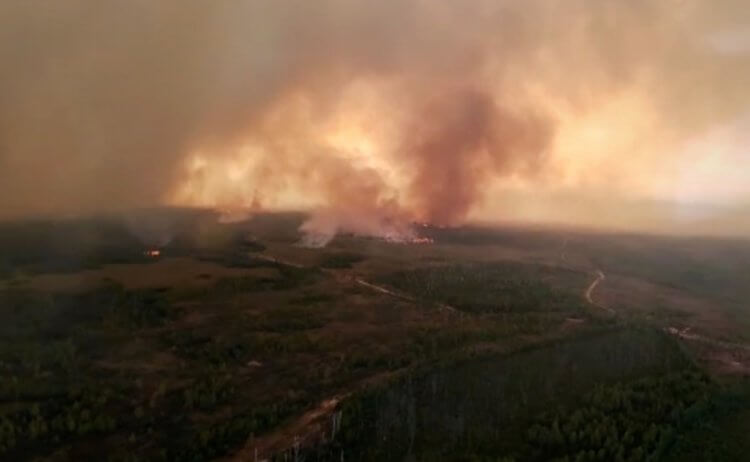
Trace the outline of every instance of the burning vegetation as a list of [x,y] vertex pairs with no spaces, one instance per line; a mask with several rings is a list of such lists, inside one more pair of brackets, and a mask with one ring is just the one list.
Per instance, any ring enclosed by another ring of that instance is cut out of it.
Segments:
[[[629,200],[668,200],[713,197],[719,202],[746,201],[749,182],[733,166],[743,161],[749,93],[748,43],[743,2],[573,0],[569,2],[489,0],[456,3],[433,0],[274,1],[107,4],[93,12],[86,1],[74,0],[52,7],[12,1],[0,4],[0,51],[4,72],[0,127],[4,146],[0,153],[0,216],[71,213],[169,204],[218,208],[227,222],[243,221],[246,210],[307,210],[316,215],[305,228],[313,235],[328,236],[332,230],[377,236],[391,235],[394,224],[422,220],[444,225],[460,225],[470,218],[488,221],[530,216],[536,220],[573,220],[594,224]],[[689,149],[690,141],[716,129],[727,133],[715,141],[728,149]],[[634,228],[653,221],[643,215],[624,224]],[[50,156],[67,159],[62,173]],[[578,200],[602,196],[602,204]],[[68,70],[60,72],[59,62],[71,63]]]

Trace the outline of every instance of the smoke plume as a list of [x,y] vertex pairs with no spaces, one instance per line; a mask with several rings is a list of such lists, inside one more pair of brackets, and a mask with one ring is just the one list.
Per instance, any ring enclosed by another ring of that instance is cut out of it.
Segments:
[[[436,0],[268,0],[61,2],[6,0],[0,8],[0,217],[80,213],[169,204],[198,205],[233,211],[302,208],[314,211],[304,231],[324,237],[342,231],[388,236],[409,234],[404,224],[418,220],[454,225],[470,218],[498,219],[519,214],[511,207],[499,211],[493,192],[510,188],[529,197],[555,196],[556,192],[656,200],[690,199],[680,178],[702,178],[712,165],[748,160],[735,154],[690,150],[689,145],[704,134],[734,124],[750,112],[750,17],[742,0],[684,0],[556,0],[447,2]],[[750,199],[750,182],[740,181],[720,200],[738,203]],[[707,182],[697,193],[710,203],[713,187]],[[582,217],[580,221],[595,223],[597,214]]]
[[490,95],[477,90],[461,90],[440,96],[438,101],[430,101],[407,132],[405,142],[400,151],[403,157],[412,159],[415,175],[409,191],[416,201],[423,220],[442,225],[455,224],[466,216],[491,177],[515,171],[534,171],[549,141],[549,121],[538,120],[528,115],[516,116],[506,113],[495,103]]

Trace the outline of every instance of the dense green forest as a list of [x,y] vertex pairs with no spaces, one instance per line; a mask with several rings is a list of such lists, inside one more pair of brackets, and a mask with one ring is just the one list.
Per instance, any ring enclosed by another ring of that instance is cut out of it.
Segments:
[[[625,448],[625,455],[630,458],[652,427],[641,428],[635,422],[652,421],[659,426],[658,438],[666,435],[668,424],[677,429],[677,419],[688,419],[711,399],[717,389],[705,376],[697,372],[670,339],[655,331],[635,329],[607,333],[520,352],[510,356],[466,358],[401,377],[392,384],[365,391],[342,405],[335,439],[309,456],[316,460],[333,460],[343,451],[349,460],[475,460],[492,460],[500,454],[518,460],[540,461],[578,455],[582,451],[603,448],[608,437],[625,438],[626,433],[635,435]],[[594,432],[598,425],[603,436],[583,436],[587,432]],[[543,414],[549,408],[560,409],[559,413]],[[577,433],[568,445],[568,431]],[[611,428],[609,419],[621,419]],[[563,420],[563,416],[575,416],[574,421]],[[646,446],[642,450],[654,451],[656,447]],[[606,416],[607,409],[618,416]]]
[[[521,416],[509,421],[488,423],[483,417],[470,413],[470,407],[461,406],[461,414],[446,412],[446,405],[432,403],[444,414],[431,421],[421,421],[425,413],[413,395],[405,394],[393,400],[393,389],[373,391],[343,406],[334,424],[338,426],[331,442],[306,454],[307,460],[330,461],[341,459],[363,461],[390,460],[436,460],[514,462],[584,462],[609,461],[620,462],[697,460],[740,461],[738,447],[748,448],[741,441],[745,434],[739,433],[740,443],[727,448],[727,439],[716,433],[722,425],[735,424],[729,431],[737,432],[736,419],[744,418],[744,429],[750,422],[748,384],[733,387],[719,384],[695,369],[688,368],[681,371],[647,376],[638,380],[599,384],[579,398],[564,398],[568,405],[555,404],[552,411],[543,411],[531,419]],[[402,420],[400,424],[379,419],[383,413]],[[469,386],[467,393],[477,399],[476,390]],[[488,408],[497,407],[491,403],[483,403]],[[700,443],[707,437],[710,445]],[[277,460],[290,456],[282,453]],[[447,428],[444,423],[452,418]]]
[[[557,267],[503,262],[496,263],[436,266],[388,274],[380,278],[381,282],[410,294],[423,301],[444,303],[464,311],[475,313],[518,313],[580,311],[586,310],[577,288],[586,286],[588,275]],[[561,288],[566,286],[576,288],[569,290]]]
[[618,462],[652,460],[660,460],[675,442],[677,434],[704,419],[712,412],[719,391],[708,377],[695,371],[686,371],[654,378],[648,378],[629,383],[597,388],[586,396],[579,407],[546,414],[530,427],[527,433],[527,448],[524,460],[541,461],[614,461]]

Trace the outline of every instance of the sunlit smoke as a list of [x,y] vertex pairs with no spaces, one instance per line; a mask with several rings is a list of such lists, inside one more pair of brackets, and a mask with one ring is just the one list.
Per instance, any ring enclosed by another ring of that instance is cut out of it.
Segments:
[[[631,228],[647,228],[654,220],[627,213],[626,206],[643,201],[714,202],[742,212],[750,199],[750,182],[737,177],[739,123],[750,111],[749,17],[743,1],[661,0],[556,0],[447,2],[435,0],[283,0],[152,2],[144,0],[96,4],[82,0],[42,4],[12,0],[0,3],[0,99],[0,213],[2,217],[112,210],[168,204],[217,208],[231,222],[259,210],[304,209],[313,214],[302,230],[318,245],[339,232],[384,236],[402,236],[415,220],[453,226],[469,219],[494,220],[529,216],[587,224],[608,223],[603,208],[630,218],[617,222]],[[722,153],[701,140],[722,132]],[[710,178],[733,178],[718,188]]]

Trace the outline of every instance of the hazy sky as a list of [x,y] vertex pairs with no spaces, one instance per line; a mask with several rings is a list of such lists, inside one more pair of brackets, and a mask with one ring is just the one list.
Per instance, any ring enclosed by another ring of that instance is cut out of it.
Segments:
[[163,204],[197,205],[231,209],[313,208],[315,226],[367,230],[416,219],[455,225],[469,219],[546,221],[673,231],[690,228],[696,219],[710,232],[747,233],[750,198],[750,11],[744,0],[497,0],[454,2],[435,0],[356,0],[80,1],[4,0],[0,10],[0,216],[79,213]]

